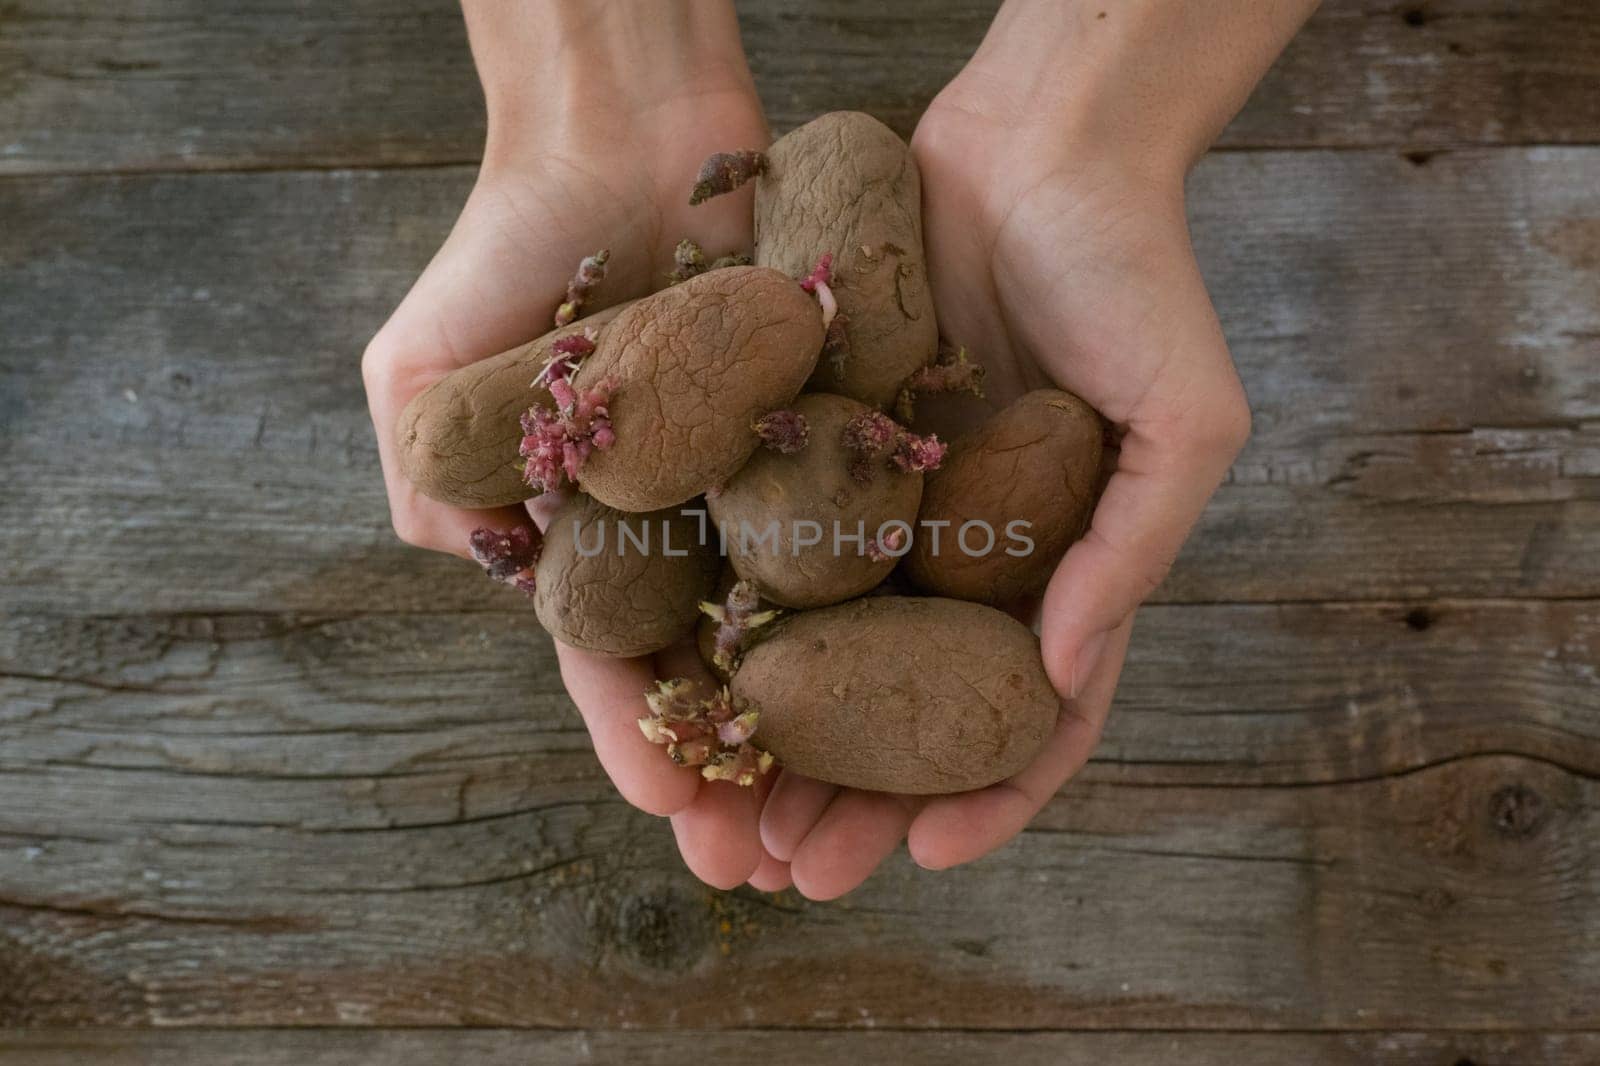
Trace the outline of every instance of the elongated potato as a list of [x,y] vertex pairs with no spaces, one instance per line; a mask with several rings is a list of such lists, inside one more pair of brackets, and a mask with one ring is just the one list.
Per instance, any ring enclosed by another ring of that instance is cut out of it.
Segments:
[[847,351],[836,359],[831,353],[820,361],[808,388],[848,396],[880,408],[892,403],[907,375],[933,361],[937,351],[937,324],[927,279],[921,224],[920,175],[909,148],[891,129],[859,111],[828,113],[780,138],[769,150],[767,171],[757,179],[755,198],[755,262],[798,278],[808,275],[824,253],[833,254],[832,290],[843,318]]
[[788,404],[804,385],[820,352],[823,335],[819,306],[791,277],[754,266],[713,270],[636,302],[611,321],[574,381],[580,391],[611,382],[608,410],[615,443],[588,456],[578,478],[583,489],[605,504],[625,511],[649,511],[677,505],[723,484],[742,467],[760,442],[751,426],[760,415]]
[[603,310],[523,345],[456,370],[428,386],[406,406],[396,428],[400,470],[425,495],[453,506],[475,509],[503,506],[530,498],[535,493],[523,480],[518,450],[521,438],[520,415],[535,403],[551,404],[549,391],[531,384],[549,359],[551,345],[561,337],[589,329],[600,330],[624,308],[620,306]]
[[699,520],[674,508],[650,513],[628,513],[614,510],[580,493],[563,503],[549,524],[535,575],[534,608],[539,619],[552,636],[575,647],[605,655],[633,657],[657,651],[691,632],[699,615],[698,603],[712,593],[720,561],[712,545],[701,543]]
[[1003,604],[1042,593],[1063,553],[1083,532],[1094,508],[1103,447],[1103,421],[1089,405],[1070,393],[1046,389],[1028,393],[952,444],[940,468],[927,474],[914,542],[903,567],[914,586],[933,594],[991,604]]
[[1026,627],[1002,612],[976,604],[937,598],[870,597],[786,618],[747,653],[731,684],[734,695],[751,701],[760,711],[754,742],[792,771],[838,785],[909,794],[949,793],[984,787],[1020,771],[1038,752],[1054,727],[1060,704],[1043,670],[1036,638]]
[[787,607],[810,608],[836,603],[873,589],[894,567],[902,550],[876,557],[868,550],[881,532],[890,537],[897,527],[901,538],[911,539],[925,474],[894,469],[890,463],[878,463],[864,482],[850,473],[857,454],[843,445],[843,432],[848,421],[873,409],[855,400],[818,392],[799,397],[791,407],[808,425],[808,443],[794,454],[760,448],[720,493],[707,500],[709,512],[726,540],[728,558],[739,577],[752,581],[765,599]]

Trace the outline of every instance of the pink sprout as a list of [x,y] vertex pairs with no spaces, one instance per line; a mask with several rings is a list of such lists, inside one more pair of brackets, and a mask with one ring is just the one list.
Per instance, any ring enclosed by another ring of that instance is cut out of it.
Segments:
[[714,197],[737,189],[756,176],[767,173],[768,159],[762,152],[750,150],[716,153],[706,159],[697,175],[689,201],[691,207]]
[[830,327],[838,310],[836,301],[830,287],[833,253],[825,251],[809,275],[800,281],[802,289],[817,296],[822,312],[822,319],[825,330]]
[[882,563],[897,558],[900,551],[905,546],[906,536],[905,528],[897,526],[881,538],[875,536],[867,548],[867,556],[872,562]]
[[853,417],[843,429],[841,443],[855,454],[850,465],[850,474],[859,483],[870,483],[876,468],[887,458],[900,470],[906,473],[931,471],[939,466],[947,448],[935,435],[919,436],[911,433],[882,412],[870,411]]
[[782,454],[794,454],[804,449],[809,439],[809,426],[804,416],[793,410],[784,409],[769,412],[754,422],[751,427],[765,446]]
[[843,430],[842,441],[845,446],[853,451],[879,453],[886,451],[904,430],[888,416],[877,410],[856,415],[849,420]]
[[650,713],[638,720],[642,732],[648,741],[666,746],[669,757],[678,765],[699,766],[705,780],[730,780],[746,787],[773,765],[773,757],[750,744],[758,723],[759,711],[745,699],[732,696],[726,685],[701,698],[692,682],[683,678],[660,682],[645,694]]
[[982,398],[984,368],[970,360],[965,348],[954,348],[942,342],[936,361],[915,371],[904,381],[896,399],[895,413],[902,422],[913,421],[916,397],[927,394],[967,392]]
[[713,660],[717,667],[730,675],[737,667],[739,658],[752,632],[780,617],[781,611],[772,609],[761,611],[759,595],[754,583],[741,579],[733,585],[722,604],[700,602],[700,611],[719,624],[715,633]]
[[733,751],[724,751],[714,756],[702,769],[702,776],[708,780],[726,780],[745,787],[752,786],[758,778],[767,772],[774,763],[773,756],[745,742]]
[[572,333],[557,339],[550,347],[555,355],[567,357],[568,361],[579,361],[593,353],[596,347],[594,337],[587,331],[579,333]]
[[937,469],[941,464],[948,447],[933,434],[921,437],[906,431],[896,445],[892,460],[904,472],[927,472]]
[[559,488],[563,478],[576,483],[583,463],[594,450],[607,450],[616,441],[607,405],[615,384],[610,378],[580,392],[564,373],[552,372],[547,383],[555,408],[535,403],[522,417],[521,423],[524,434],[518,453],[525,459],[524,478],[529,485],[541,493]]
[[491,579],[510,585],[530,595],[535,591],[534,579],[520,575],[534,568],[539,559],[542,542],[535,539],[533,531],[525,526],[519,526],[505,532],[483,527],[474,530],[469,537],[469,549],[474,560],[480,564]]
[[583,305],[594,287],[604,278],[609,257],[609,250],[602,249],[593,255],[582,259],[573,278],[568,282],[565,301],[558,307],[554,317],[554,325],[558,328],[568,325],[578,318]]
[[568,381],[576,372],[583,359],[592,354],[596,347],[593,332],[586,329],[583,333],[573,333],[557,339],[551,346],[552,356],[531,383],[535,387],[542,385],[548,387],[557,380]]

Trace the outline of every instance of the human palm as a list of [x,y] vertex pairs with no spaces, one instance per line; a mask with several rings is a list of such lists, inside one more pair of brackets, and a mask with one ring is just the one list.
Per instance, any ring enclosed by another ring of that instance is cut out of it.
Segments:
[[840,895],[863,881],[904,836],[917,862],[936,869],[972,860],[1015,836],[1089,756],[1100,736],[1127,646],[1134,608],[1158,585],[1249,430],[1244,397],[1187,239],[1180,179],[1163,184],[1088,152],[1064,166],[1030,144],[1034,132],[953,102],[939,101],[926,114],[913,142],[922,175],[928,268],[943,336],[968,348],[985,367],[989,406],[996,409],[1031,388],[1053,386],[1075,392],[1106,416],[1119,438],[1110,478],[1087,533],[1065,556],[1039,605],[1013,605],[1035,615],[1047,671],[1063,702],[1056,731],[1034,762],[1009,780],[975,792],[929,799],[841,789],[784,772],[762,812],[762,837],[771,861],[787,861],[796,886],[817,899]]
[[[371,345],[362,361],[396,530],[407,543],[465,556],[469,532],[482,525],[503,529],[527,524],[530,513],[541,526],[552,507],[549,499],[530,501],[527,509],[461,510],[421,496],[397,470],[392,431],[405,404],[424,387],[451,371],[547,332],[568,279],[581,258],[603,247],[611,250],[609,268],[586,312],[643,295],[664,285],[677,241],[692,237],[712,255],[750,249],[752,214],[749,189],[691,209],[687,197],[700,163],[715,150],[765,146],[769,136],[754,92],[746,82],[722,90],[698,89],[674,98],[645,101],[631,111],[613,99],[566,109],[552,125],[492,131],[481,174],[449,238]],[[643,810],[672,817],[690,867],[712,883],[734,885],[753,875],[761,858],[756,815],[766,790],[702,782],[696,770],[674,766],[637,728],[645,692],[656,678],[692,675],[703,669],[689,644],[648,657],[618,661],[558,644],[563,679],[589,730],[600,761],[624,797]]]

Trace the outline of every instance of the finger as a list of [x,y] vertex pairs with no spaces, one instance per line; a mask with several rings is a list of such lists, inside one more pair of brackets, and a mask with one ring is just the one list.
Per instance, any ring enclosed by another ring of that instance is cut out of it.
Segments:
[[655,674],[660,680],[684,678],[692,682],[699,693],[708,693],[721,687],[721,682],[715,678],[700,657],[697,645],[692,635],[655,654]]
[[537,529],[544,534],[559,509],[571,496],[570,490],[555,490],[542,493],[523,502],[522,507],[528,517],[532,519]]
[[910,826],[907,845],[915,862],[928,869],[942,869],[969,862],[1002,845],[1020,832],[1066,781],[1082,767],[1099,741],[1122,665],[1132,627],[1131,620],[1115,630],[1082,697],[1068,701],[1046,746],[1029,766],[1005,782],[976,791],[934,798],[925,805]]
[[[672,825],[679,849],[686,864],[702,881],[724,890],[761,875],[775,885],[780,880],[778,870],[770,867],[763,875],[762,864],[768,857],[761,846],[759,830],[760,812],[772,788],[775,775],[768,773],[746,788],[727,782],[702,782],[692,803],[672,816]],[[701,660],[694,642],[685,640],[655,655],[655,675],[664,678],[688,678],[704,691],[718,685]],[[787,884],[787,864],[777,864],[783,868],[780,888]]]
[[1155,397],[1142,406],[1164,413],[1135,415],[1122,439],[1115,472],[1109,477],[1085,535],[1067,551],[1052,577],[1042,603],[1041,649],[1050,679],[1063,698],[1077,696],[1107,646],[1108,637],[1164,579],[1188,535],[1248,434],[1248,412],[1236,377],[1224,367],[1220,378],[1201,387],[1208,397],[1194,414],[1173,414],[1178,408],[1173,397]]
[[848,893],[863,883],[902,840],[912,819],[913,803],[906,797],[847,788],[835,798],[796,850],[789,869],[796,888],[809,900],[831,900]]
[[671,823],[681,855],[692,872],[704,882],[720,889],[733,889],[755,875],[764,856],[758,828],[761,797],[755,787],[741,786],[725,780],[704,783],[692,803],[672,816]]
[[644,696],[657,680],[651,658],[621,659],[601,656],[555,641],[562,678],[589,731],[597,758],[617,789],[630,804],[653,815],[671,815],[688,807],[701,787],[699,770],[674,764],[663,747],[646,740],[637,722],[648,711]]
[[764,847],[768,853],[785,862],[791,861],[796,850],[816,823],[839,790],[836,786],[817,781],[788,771],[781,771],[761,812],[760,831]]
[[420,493],[398,469],[392,459],[383,463],[383,476],[389,501],[391,521],[397,537],[407,545],[470,559],[469,537],[476,530],[484,527],[505,533],[515,527],[528,525],[527,512],[514,507],[474,510],[457,508],[432,499]]
[[761,861],[748,883],[759,891],[772,893],[779,892],[793,884],[789,864],[776,859],[764,851]]

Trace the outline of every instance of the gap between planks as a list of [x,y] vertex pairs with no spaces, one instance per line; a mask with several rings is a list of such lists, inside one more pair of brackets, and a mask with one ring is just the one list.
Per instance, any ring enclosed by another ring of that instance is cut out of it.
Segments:
[[[59,178],[98,178],[113,179],[133,177],[171,178],[193,176],[341,173],[422,172],[480,168],[481,157],[461,157],[410,162],[355,159],[333,162],[287,162],[280,164],[250,162],[200,161],[188,166],[153,165],[125,165],[108,168],[42,168],[0,172],[0,183]],[[1421,145],[1402,141],[1323,145],[1313,144],[1231,144],[1215,146],[1207,151],[1208,156],[1381,154],[1391,153],[1405,158],[1415,166],[1422,167],[1450,153],[1550,150],[1600,148],[1600,141],[1501,141],[1466,141],[1444,145]]]

